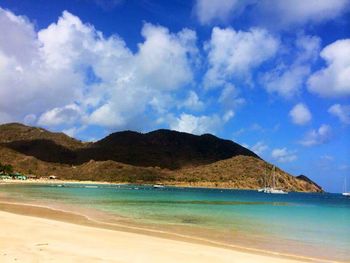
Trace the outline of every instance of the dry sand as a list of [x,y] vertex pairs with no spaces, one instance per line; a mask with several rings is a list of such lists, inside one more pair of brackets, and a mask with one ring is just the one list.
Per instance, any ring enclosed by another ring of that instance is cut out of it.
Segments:
[[261,255],[198,244],[133,233],[98,228],[74,224],[42,218],[26,216],[0,211],[0,223],[1,227],[0,236],[0,262],[77,262],[81,261],[88,262],[160,262],[164,263],[177,262],[267,262],[271,263],[278,262],[298,262],[291,259],[287,259],[266,255]]

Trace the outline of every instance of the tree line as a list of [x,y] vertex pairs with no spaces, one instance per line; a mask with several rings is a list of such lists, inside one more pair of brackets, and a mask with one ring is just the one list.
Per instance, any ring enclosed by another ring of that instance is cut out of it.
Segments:
[[8,164],[4,164],[0,163],[0,174],[9,174],[13,173],[14,170],[12,165]]

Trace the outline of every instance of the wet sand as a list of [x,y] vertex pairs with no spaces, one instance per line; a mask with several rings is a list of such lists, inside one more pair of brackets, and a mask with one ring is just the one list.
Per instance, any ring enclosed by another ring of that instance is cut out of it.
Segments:
[[[68,223],[72,228],[63,239],[58,240],[63,243],[69,242],[69,235],[80,235],[73,229],[75,224],[78,228],[94,229],[94,235],[101,236],[108,232],[111,236],[113,232],[117,237],[122,231],[125,235],[130,234],[130,239],[141,239],[145,242],[143,250],[147,250],[148,243],[147,239],[153,240],[153,238],[160,239],[166,244],[174,242],[178,242],[184,246],[179,253],[190,253],[190,251],[186,252],[188,247],[196,246],[196,249],[201,249],[198,253],[213,249],[220,249],[229,254],[231,258],[230,262],[263,262],[268,260],[274,262],[327,262],[322,260],[314,258],[291,254],[286,251],[273,252],[268,248],[258,248],[253,244],[247,244],[244,236],[234,235],[235,240],[234,244],[225,242],[220,242],[220,238],[215,240],[214,236],[219,233],[205,233],[208,235],[199,235],[191,228],[184,232],[183,229],[177,229],[171,226],[164,229],[159,227],[155,228],[148,225],[144,225],[133,222],[126,218],[113,216],[109,217],[106,213],[88,208],[84,209],[80,207],[63,205],[58,203],[41,203],[30,201],[13,199],[8,195],[0,196],[0,215],[5,212],[13,218],[13,229],[15,230],[17,225],[23,225],[23,222],[32,222],[32,226],[27,228],[36,229],[39,221],[44,220],[45,224],[49,222],[45,231],[52,237],[49,226],[50,224],[54,224],[60,227]],[[9,233],[0,240],[5,240],[12,235],[21,240],[22,244],[12,245],[11,247],[21,246],[30,241],[25,239],[29,232],[24,231],[16,236],[16,230],[13,234]],[[203,257],[194,257],[183,262],[207,262]],[[220,254],[214,262],[227,262]],[[7,252],[3,253],[2,246],[0,246],[0,259],[8,254]],[[77,244],[76,250],[84,250],[84,246]],[[1,215],[0,220],[1,225],[9,225],[5,222],[3,222]],[[113,250],[113,244],[103,244]],[[41,181],[34,183],[54,183],[50,180],[45,182]],[[286,244],[289,248],[296,244]],[[34,259],[40,255],[32,254]],[[167,262],[173,262],[168,259],[163,259]],[[135,251],[139,251],[139,247],[135,247]],[[84,257],[79,251],[78,256]],[[126,261],[118,261],[117,258],[115,262],[128,262]],[[157,253],[153,251],[149,256],[153,257],[152,253]],[[42,262],[35,259],[33,262]],[[256,243],[262,243],[258,239]],[[140,241],[134,240],[135,244]],[[68,183],[66,180],[61,183]],[[160,246],[159,250],[164,250]],[[75,182],[78,183],[87,183],[85,182]],[[18,183],[18,181],[9,183]],[[110,259],[103,258],[107,261]],[[97,233],[100,229],[101,233]],[[117,240],[114,242],[122,242]],[[8,260],[8,256],[4,259]],[[237,257],[237,261],[233,260]]]
[[0,247],[0,262],[13,262],[16,258],[16,262],[71,262],[81,259],[91,262],[103,261],[114,262],[234,262],[320,262],[312,259],[290,255],[284,255],[267,251],[236,246],[228,246],[207,240],[139,227],[96,221],[83,215],[39,206],[0,202],[0,224],[6,226],[5,230],[0,232],[0,240],[6,241]]
[[34,207],[28,209],[31,213],[38,214],[42,213],[49,217],[53,217],[65,221],[73,220],[80,225],[44,218],[16,214],[24,210],[20,205],[8,205],[2,204],[1,210],[11,210],[11,213],[0,211],[0,222],[3,228],[0,232],[0,262],[75,262],[82,260],[89,262],[287,262],[298,262],[294,260],[270,255],[258,254],[194,243],[136,233],[101,228],[83,217],[63,212]]

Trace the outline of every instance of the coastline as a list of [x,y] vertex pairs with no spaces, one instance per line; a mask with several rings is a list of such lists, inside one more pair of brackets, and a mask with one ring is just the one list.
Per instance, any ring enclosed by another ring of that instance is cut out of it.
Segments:
[[83,181],[78,180],[74,180],[48,179],[32,179],[22,180],[8,179],[6,180],[0,180],[0,185],[3,184],[94,184],[105,185],[107,184],[124,185],[129,183],[114,182],[96,181],[83,180]]
[[[6,197],[0,199],[0,213],[11,213],[13,217],[18,217],[12,222],[23,222],[22,216],[29,217],[40,220],[42,219],[56,222],[56,224],[72,224],[85,227],[99,229],[127,233],[131,234],[142,235],[143,239],[154,238],[161,238],[166,243],[174,241],[195,245],[206,246],[205,250],[216,248],[227,250],[226,253],[242,253],[246,255],[262,258],[256,258],[252,261],[245,259],[245,256],[237,262],[263,262],[268,259],[269,262],[323,262],[323,259],[285,253],[281,253],[257,248],[247,247],[243,245],[229,244],[196,236],[186,235],[172,231],[149,228],[139,224],[126,224],[122,221],[112,221],[100,220],[96,217],[90,217],[89,215],[78,210],[74,212],[69,209],[60,209],[50,206],[41,205],[30,203],[23,203],[20,201],[7,201]],[[6,223],[0,219],[1,225]],[[29,233],[21,234],[25,236],[30,235]],[[196,262],[196,258],[193,258],[194,262]],[[235,257],[237,255],[230,255]],[[277,259],[279,261],[273,261]]]
[[[105,223],[92,220],[83,215],[37,206],[0,202],[0,223],[7,226],[5,231],[0,232],[0,238],[7,241],[5,247],[0,247],[1,262],[7,262],[24,255],[28,258],[42,259],[43,250],[40,244],[45,244],[46,258],[55,255],[55,262],[61,262],[68,256],[82,259],[86,257],[92,258],[97,257],[102,260],[112,260],[108,257],[113,255],[117,262],[129,262],[131,260],[119,261],[121,255],[130,259],[136,254],[143,254],[142,262],[151,262],[178,262],[182,260],[186,262],[232,262],[233,258],[239,262],[317,262],[321,260],[299,256],[282,254],[261,250],[223,244],[203,239],[167,232],[128,226]],[[96,244],[92,237],[102,241],[111,240],[108,243],[104,242]],[[11,250],[15,247],[20,247],[19,251],[26,250],[19,253]],[[64,249],[58,253],[57,248],[69,247],[68,252]],[[86,247],[94,247],[95,251],[86,251]],[[32,229],[36,229],[42,235],[38,236],[37,231],[33,233]],[[49,248],[50,244],[59,243],[55,246]],[[103,250],[103,253],[97,253],[95,250]],[[139,261],[133,257],[132,261]],[[72,236],[75,241],[71,243]]]
[[[172,182],[166,181],[149,183],[139,182],[134,183],[128,182],[121,182],[117,181],[113,182],[103,181],[79,180],[57,179],[44,179],[36,179],[18,180],[14,179],[0,180],[0,185],[5,184],[82,184],[105,185],[129,185],[152,186],[156,184],[159,184],[170,187],[189,188],[209,189],[230,190],[240,190],[255,191],[259,188],[230,187],[229,185],[218,185],[214,182],[204,182],[200,183],[196,182],[196,183],[178,181],[180,182]],[[311,191],[292,191],[298,193],[318,193]]]
[[[204,231],[190,227],[179,226],[180,228],[171,225],[155,226],[151,224],[135,221],[131,218],[109,213],[92,208],[83,208],[70,203],[50,201],[49,202],[31,199],[28,200],[21,197],[14,197],[4,193],[4,196],[0,191],[0,211],[11,213],[17,215],[21,215],[50,220],[83,226],[144,235],[148,237],[153,237],[162,238],[165,240],[175,240],[177,241],[236,251],[243,253],[251,254],[268,257],[284,259],[300,262],[344,262],[342,258],[334,257],[328,257],[328,253],[309,253],[302,244],[291,243],[287,240],[283,240],[283,247],[279,246],[275,247],[277,240],[267,238],[262,240],[260,236],[253,240],[251,236],[245,236],[244,232],[240,233],[236,232],[230,239],[222,238],[217,230],[203,229]],[[0,186],[8,184],[12,185],[39,184],[47,185],[72,184],[100,184],[101,186],[106,184],[123,185],[128,183],[119,183],[84,181],[52,180],[29,180],[25,181],[13,180],[0,182]],[[291,245],[294,249],[289,249]],[[324,252],[329,250],[325,248]],[[20,218],[16,221],[20,222]]]

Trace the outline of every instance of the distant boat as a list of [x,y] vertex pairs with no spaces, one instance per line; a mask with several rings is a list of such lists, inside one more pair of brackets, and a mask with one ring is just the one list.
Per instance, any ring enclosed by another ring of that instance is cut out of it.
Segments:
[[154,183],[153,188],[164,188],[164,185],[159,184],[155,184]]
[[350,192],[347,192],[347,184],[346,177],[345,175],[344,182],[344,187],[343,185],[344,190],[343,188],[344,192],[341,194],[344,196],[349,196],[350,198]]
[[[272,187],[268,187],[262,188],[264,189],[260,192],[262,192],[270,194],[288,194],[288,192],[284,191],[285,190],[275,188],[275,176],[276,178],[275,172],[276,168],[277,167],[273,166],[272,171],[273,175],[272,173]],[[261,190],[260,188],[259,190]]]
[[285,191],[280,189],[268,188],[270,189],[266,189],[265,193],[274,194],[287,194],[289,193]]
[[267,187],[267,168],[265,169],[264,180],[264,187],[257,190],[259,192],[265,192],[269,190],[270,188],[271,187]]

